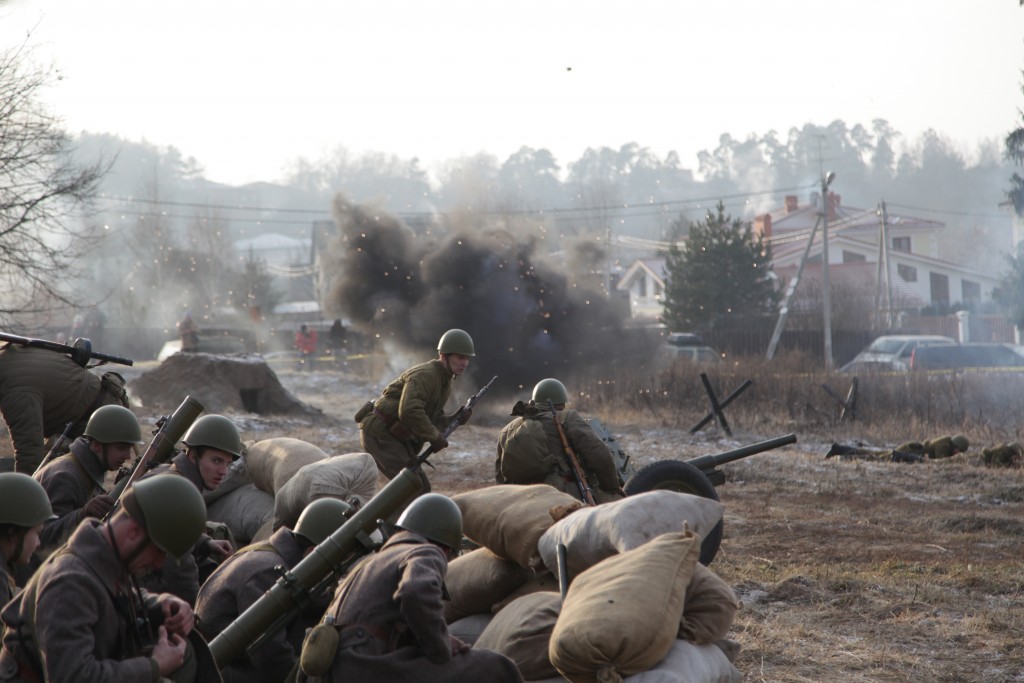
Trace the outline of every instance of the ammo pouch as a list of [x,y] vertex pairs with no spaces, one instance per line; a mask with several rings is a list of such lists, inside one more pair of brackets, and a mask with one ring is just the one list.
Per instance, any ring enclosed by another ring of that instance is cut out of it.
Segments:
[[371,400],[362,405],[358,411],[354,414],[354,420],[357,424],[361,423],[366,416],[373,412],[374,406],[374,401]]
[[309,677],[321,677],[325,675],[333,663],[337,653],[339,638],[338,628],[332,623],[321,623],[310,630],[305,639],[299,660],[299,665],[303,673]]
[[388,428],[388,432],[395,438],[400,441],[404,442],[413,440],[415,436],[400,420],[395,419]]

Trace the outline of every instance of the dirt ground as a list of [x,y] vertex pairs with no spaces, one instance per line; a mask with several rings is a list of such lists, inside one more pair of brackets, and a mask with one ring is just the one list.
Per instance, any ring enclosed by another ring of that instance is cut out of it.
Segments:
[[[725,506],[725,536],[712,568],[734,587],[743,605],[731,635],[743,647],[736,664],[748,681],[1024,681],[1024,612],[1021,540],[1024,534],[1024,470],[991,470],[978,466],[970,456],[943,463],[900,464],[824,459],[830,435],[797,434],[798,443],[725,466],[727,482],[717,489]],[[313,442],[331,454],[359,451],[358,432],[351,416],[362,402],[377,395],[382,386],[344,368],[299,372],[290,365],[274,367],[283,386],[302,401],[323,411],[321,416],[262,416],[249,413],[233,414],[246,440],[288,435]],[[701,415],[680,415],[676,428],[617,421],[613,415],[596,414],[640,465],[662,459],[685,459],[783,435],[748,431],[740,419],[732,424],[732,439],[710,427],[692,437],[688,430]],[[484,398],[470,423],[452,435],[450,448],[430,458],[436,468],[427,472],[437,492],[453,493],[492,483],[495,440],[511,406]],[[136,409],[145,423],[153,424],[159,415],[144,407]],[[125,374],[134,376],[148,369],[143,365]]]

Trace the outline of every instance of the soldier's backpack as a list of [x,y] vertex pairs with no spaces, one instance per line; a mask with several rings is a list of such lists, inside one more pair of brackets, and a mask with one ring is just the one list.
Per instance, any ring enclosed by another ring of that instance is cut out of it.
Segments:
[[543,418],[537,417],[521,416],[514,421],[503,436],[502,443],[502,453],[500,465],[501,472],[508,483],[525,484],[540,482],[557,467],[557,458],[549,452],[548,441]]

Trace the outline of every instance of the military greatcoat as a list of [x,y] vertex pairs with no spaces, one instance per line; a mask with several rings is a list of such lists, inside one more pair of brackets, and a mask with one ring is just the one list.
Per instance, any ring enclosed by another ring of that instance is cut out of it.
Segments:
[[32,475],[45,490],[57,519],[46,521],[40,534],[41,547],[45,550],[55,549],[65,542],[83,519],[82,509],[89,500],[103,491],[101,487],[107,468],[89,448],[87,438],[81,437],[72,442],[69,453],[51,461]]

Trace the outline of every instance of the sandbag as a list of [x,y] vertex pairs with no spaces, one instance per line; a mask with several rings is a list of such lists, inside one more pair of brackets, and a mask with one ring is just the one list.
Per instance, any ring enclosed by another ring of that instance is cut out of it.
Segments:
[[733,624],[740,604],[732,588],[711,570],[698,564],[686,590],[685,601],[678,637],[701,646],[725,638]]
[[476,614],[467,616],[457,620],[448,625],[448,631],[450,635],[457,638],[468,645],[474,645],[478,638],[493,618],[493,615],[489,614]]
[[537,573],[526,582],[516,589],[511,592],[507,597],[493,605],[491,611],[496,614],[513,601],[525,595],[540,592],[547,592],[560,593],[559,579],[552,572],[546,571],[542,571]]
[[250,483],[242,486],[209,504],[207,508],[207,520],[215,522],[225,523],[240,546],[249,545],[262,525],[272,522],[274,509],[274,497]]
[[572,496],[545,484],[532,485],[498,485],[458,494],[452,497],[462,512],[464,522],[463,533],[473,541],[485,547],[498,556],[532,569],[542,565],[537,546],[538,540],[553,523],[567,514],[580,508],[584,505]]
[[308,442],[288,437],[279,437],[253,442],[247,442],[244,456],[251,481],[262,490],[274,495],[302,467],[311,463],[326,459],[328,455],[318,447]]
[[675,640],[684,607],[685,590],[693,574],[700,552],[700,537],[687,529],[681,532],[665,534],[633,550],[608,558],[577,576],[571,584],[550,641],[548,657],[559,673],[574,683],[620,683],[622,677],[650,670],[666,656]]
[[359,507],[375,496],[378,473],[374,459],[369,453],[357,452],[327,458],[310,463],[300,468],[278,489],[275,497],[274,528],[286,527],[292,528],[307,505],[320,498],[330,497],[350,502],[351,497],[357,499]]
[[676,640],[672,645],[666,657],[650,670],[625,678],[625,683],[740,683],[743,679],[742,673],[736,668],[719,647],[710,644],[698,645],[682,640]]
[[498,613],[479,636],[474,647],[496,651],[506,656],[516,664],[525,680],[533,680],[558,675],[548,656],[550,640],[561,610],[561,597],[558,593],[538,592],[518,598]]
[[617,501],[579,510],[554,524],[544,533],[538,542],[538,549],[544,565],[551,571],[557,571],[557,544],[564,543],[567,548],[567,564],[572,577],[610,556],[638,547],[662,534],[681,531],[685,522],[692,531],[703,539],[722,519],[724,507],[719,501],[694,495],[667,490],[655,490],[627,497]]
[[466,616],[485,613],[490,614],[494,604],[504,599],[513,591],[525,583],[533,576],[533,572],[513,562],[500,558],[485,548],[479,548],[454,559],[449,563],[445,582],[452,599],[444,603],[445,620],[449,624]]

